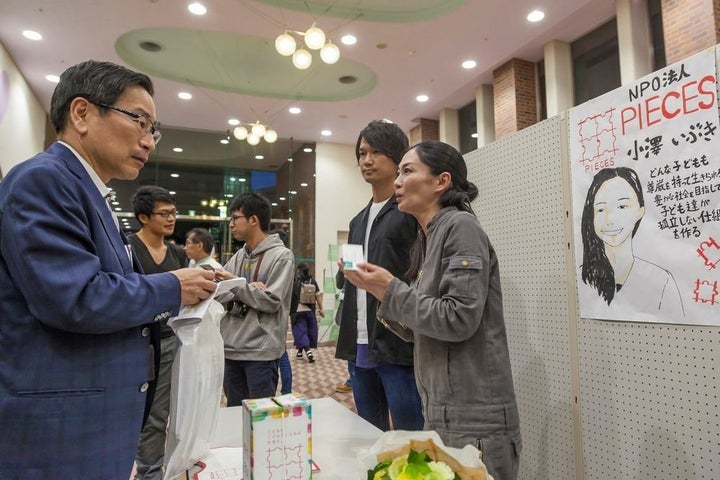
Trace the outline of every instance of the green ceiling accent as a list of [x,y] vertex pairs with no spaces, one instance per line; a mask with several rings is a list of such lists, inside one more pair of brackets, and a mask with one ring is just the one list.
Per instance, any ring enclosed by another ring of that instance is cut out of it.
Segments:
[[353,0],[255,0],[259,3],[263,3],[281,8],[310,14],[367,21],[404,23],[431,20],[442,16],[465,4],[467,0],[364,0],[360,2]]
[[[119,56],[132,67],[149,74],[177,82],[246,95],[297,100],[328,101],[338,101],[359,98],[369,93],[375,87],[377,80],[374,72],[362,64],[341,58],[336,64],[328,65],[321,61],[317,52],[313,52],[313,63],[308,70],[298,70],[292,64],[291,58],[279,55],[274,49],[274,39],[224,32],[174,28],[155,28],[129,31],[121,36],[115,43],[115,48]],[[144,42],[151,42],[162,47],[157,51],[147,51],[139,46]],[[346,76],[356,77],[356,82],[351,84],[341,83],[339,79]]]

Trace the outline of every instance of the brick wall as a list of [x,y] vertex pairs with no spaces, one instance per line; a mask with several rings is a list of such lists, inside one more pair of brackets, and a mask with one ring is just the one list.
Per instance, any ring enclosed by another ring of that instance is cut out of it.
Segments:
[[422,141],[433,140],[439,140],[439,121],[423,118],[419,118],[419,125],[418,125],[410,130],[409,139],[409,143],[411,146]]
[[713,46],[720,42],[720,0],[662,0],[662,9],[663,31],[665,42],[666,58],[667,64],[674,63],[705,49]]
[[535,67],[533,63],[515,58],[507,62],[493,72],[494,115],[495,121],[495,137],[499,139],[529,126],[537,122],[537,108]]

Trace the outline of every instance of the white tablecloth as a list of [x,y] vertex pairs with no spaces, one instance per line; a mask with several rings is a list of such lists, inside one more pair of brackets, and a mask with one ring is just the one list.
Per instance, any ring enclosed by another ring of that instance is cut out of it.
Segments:
[[[381,436],[381,431],[333,399],[328,397],[312,400],[312,458],[320,470],[312,475],[321,480],[345,480],[356,478],[358,474],[357,452],[361,449],[368,449]],[[242,407],[230,407],[220,409],[217,430],[212,443],[213,447],[242,447]],[[191,478],[196,469],[189,472],[188,478]]]

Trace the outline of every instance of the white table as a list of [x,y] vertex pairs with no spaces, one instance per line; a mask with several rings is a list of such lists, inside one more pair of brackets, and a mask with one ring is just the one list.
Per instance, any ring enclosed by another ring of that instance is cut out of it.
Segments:
[[[381,436],[381,431],[332,398],[312,399],[312,458],[321,470],[312,475],[322,480],[345,480],[358,477],[357,453],[361,449],[368,449]],[[229,407],[220,409],[217,429],[212,443],[213,447],[228,446],[242,446],[242,415],[243,407]]]

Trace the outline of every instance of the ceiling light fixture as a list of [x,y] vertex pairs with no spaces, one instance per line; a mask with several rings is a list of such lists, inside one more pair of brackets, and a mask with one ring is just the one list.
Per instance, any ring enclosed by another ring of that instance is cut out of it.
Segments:
[[242,125],[240,122],[234,129],[233,132],[234,137],[239,140],[246,140],[251,145],[257,145],[262,137],[267,143],[274,143],[278,138],[277,132],[270,127],[260,123],[258,120],[255,123]]
[[[334,64],[339,60],[340,56],[339,48],[328,39],[324,31],[318,27],[314,23],[305,31],[300,31],[285,29],[275,40],[275,47],[277,52],[283,56],[292,56],[292,62],[295,67],[302,70],[309,68],[312,63],[312,54],[306,49],[313,50],[319,50],[321,59],[325,64]],[[293,34],[303,37],[304,43],[298,49],[298,43]]]
[[185,100],[189,100],[192,99],[192,94],[188,92],[179,92],[178,94],[178,98]]
[[42,39],[42,35],[39,33],[35,31],[29,30],[24,30],[22,33],[23,36],[28,39],[37,41]]
[[345,45],[355,45],[357,42],[357,38],[353,35],[349,34],[346,34],[341,38],[341,42]]
[[190,12],[191,13],[195,15],[205,15],[207,12],[207,8],[202,4],[198,2],[196,2],[189,4],[187,8]]
[[426,102],[429,100],[429,96],[424,94],[421,94],[416,97],[416,101],[421,102]]
[[530,22],[538,22],[544,19],[545,15],[546,14],[542,11],[538,10],[534,10],[527,15],[526,19]]
[[45,76],[46,80],[53,83],[59,83],[60,78],[59,77],[59,76],[53,74],[49,74]]
[[302,110],[298,107],[291,107],[288,109],[289,113],[293,114],[297,114],[301,113]]
[[462,67],[465,69],[471,69],[476,67],[477,65],[476,61],[472,60],[466,60],[462,62]]

